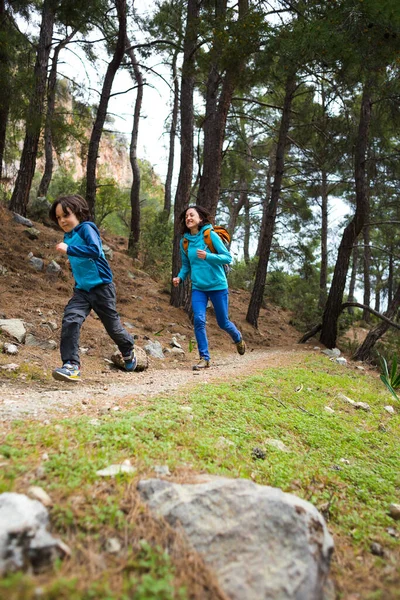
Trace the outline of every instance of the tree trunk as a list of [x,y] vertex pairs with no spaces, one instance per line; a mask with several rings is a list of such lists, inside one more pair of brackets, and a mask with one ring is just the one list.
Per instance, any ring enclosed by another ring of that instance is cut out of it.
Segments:
[[[226,121],[233,94],[240,74],[243,69],[246,59],[244,55],[236,60],[232,60],[225,72],[223,77],[220,71],[220,60],[222,52],[220,34],[217,26],[211,52],[213,56],[210,67],[206,88],[206,110],[203,128],[204,133],[203,170],[200,180],[198,195],[198,204],[205,207],[215,217],[218,203],[220,185],[222,158],[222,149],[225,135]],[[227,0],[216,0],[215,5],[215,15],[217,23],[223,23],[226,17]],[[238,0],[239,10],[238,22],[240,23],[248,11],[248,0]]]
[[5,96],[1,99],[0,112],[0,181],[3,174],[3,169],[2,169],[4,157],[6,137],[6,132],[9,112],[10,104],[10,98]]
[[[372,349],[376,343],[388,329],[390,325],[387,321],[382,321],[369,332],[361,346],[357,350],[353,357],[356,360],[360,360],[364,361],[370,358]],[[384,314],[387,318],[392,320],[397,314],[400,304],[400,284],[387,310]]]
[[25,216],[31,187],[36,165],[36,161],[44,108],[44,103],[46,90],[47,72],[50,51],[54,24],[54,3],[50,0],[44,0],[42,11],[42,18],[35,65],[34,70],[34,84],[33,93],[30,101],[26,123],[26,131],[19,169],[9,207],[13,211]]
[[236,203],[234,199],[236,195],[236,191],[231,194],[229,205],[229,220],[227,228],[231,236],[231,242],[234,235],[237,226],[237,222],[240,210],[242,209],[243,205],[244,198],[242,193],[239,194],[239,199]]
[[172,70],[174,93],[173,103],[169,141],[169,154],[167,174],[165,185],[164,208],[165,215],[169,217],[171,209],[172,187],[172,181],[175,152],[175,145],[177,124],[179,107],[179,85],[177,73],[177,65],[178,53],[177,49],[174,53],[172,63]]
[[[370,277],[371,265],[370,233],[370,229],[368,223],[363,230],[364,249],[363,256],[363,264],[364,286],[363,302],[366,306],[370,306],[371,302],[371,281]],[[370,322],[370,313],[364,309],[362,317],[365,322],[368,323]],[[369,205],[368,207],[368,213],[366,216],[366,221],[369,222]]]
[[[353,249],[352,256],[352,267],[349,287],[348,302],[355,302],[355,294],[356,280],[358,264],[358,250],[359,250],[357,242]],[[349,307],[348,312],[350,314],[354,314],[354,307]]]
[[75,30],[55,47],[52,60],[52,64],[47,85],[47,106],[44,135],[45,163],[45,168],[38,190],[37,196],[46,196],[52,178],[53,168],[53,152],[52,129],[52,124],[54,115],[56,95],[57,73],[59,55],[61,51],[73,37],[77,31]]
[[[178,220],[181,213],[189,203],[190,198],[193,170],[193,139],[194,117],[193,99],[195,80],[194,60],[198,33],[200,5],[200,0],[188,0],[186,29],[184,43],[184,54],[183,58],[180,101],[181,127],[181,140],[180,169],[174,205],[174,233],[172,267],[173,277],[179,272],[180,264],[180,224]],[[181,307],[188,293],[187,284],[172,288],[170,302],[171,306]]]
[[287,141],[287,137],[290,125],[291,106],[296,86],[295,74],[290,74],[286,82],[285,95],[276,153],[275,170],[274,181],[271,193],[271,198],[266,208],[265,224],[259,246],[259,259],[256,272],[254,284],[248,309],[246,319],[254,327],[258,327],[258,318],[264,295],[266,278],[277,211],[278,204],[280,196],[285,164],[285,152]]
[[[239,197],[237,202],[234,200],[236,196],[237,192],[233,192],[230,197],[229,206],[229,217],[228,230],[231,236],[231,241],[232,241],[235,231],[239,214],[244,205],[246,207],[245,220],[244,229],[245,227],[244,246],[245,261],[248,257],[250,236],[250,221],[249,214],[250,206],[248,190],[248,183],[245,175],[242,174],[239,178],[238,186],[239,190]],[[252,138],[247,138],[245,128],[244,119],[241,118],[241,134],[242,138],[245,142],[246,152],[246,171],[250,173],[251,169],[252,150],[253,142]]]
[[368,196],[366,185],[366,154],[368,142],[368,134],[371,117],[371,96],[372,80],[369,80],[364,86],[361,103],[359,127],[356,145],[355,156],[356,211],[352,220],[345,228],[339,248],[331,286],[324,312],[320,340],[327,348],[334,348],[336,344],[338,319],[340,315],[347,274],[351,253],[357,238],[364,226],[367,212]]
[[321,84],[321,103],[323,142],[321,154],[321,242],[320,246],[321,256],[320,275],[319,288],[319,300],[318,305],[321,310],[325,307],[327,295],[328,269],[328,181],[326,165],[326,160],[327,150],[325,140],[327,136],[327,118],[326,95],[324,83],[322,79]]
[[248,265],[250,261],[249,244],[250,246],[250,208],[249,197],[248,193],[246,188],[246,190],[242,192],[244,196],[244,240],[243,245],[244,261]]
[[377,284],[375,290],[375,305],[374,307],[377,312],[380,312],[381,296],[381,289],[377,281]]
[[5,4],[4,0],[0,0],[0,37],[4,40],[0,45],[0,84],[2,92],[0,96],[0,181],[2,176],[2,170],[6,139],[6,132],[10,105],[11,97],[11,86],[10,61],[9,57],[10,53],[10,47],[6,40],[8,36],[8,17],[5,8]]
[[389,260],[388,275],[387,293],[388,297],[388,304],[390,304],[392,300],[393,296],[393,292],[394,268],[393,246],[394,245],[391,245],[390,248]]
[[[137,147],[139,127],[140,115],[143,97],[143,80],[134,51],[131,47],[128,52],[133,70],[135,79],[137,84],[137,94],[135,103],[133,123],[130,147],[130,161],[132,170],[133,178],[130,197],[131,211],[130,231],[129,235],[128,250],[129,254],[135,258],[138,256],[140,232],[140,188],[141,176],[137,156]],[[126,40],[128,47],[130,46],[129,41]]]
[[274,173],[276,169],[276,145],[277,144],[273,143],[270,151],[268,167],[266,180],[265,195],[264,200],[262,204],[262,216],[260,230],[257,247],[256,254],[259,258],[260,252],[261,241],[265,234],[266,221],[267,211],[267,207],[270,201],[272,192],[272,181]]
[[320,279],[319,284],[319,308],[322,309],[324,308],[327,296],[328,266],[328,196],[327,173],[325,168],[323,166],[321,173],[321,253]]
[[87,162],[86,183],[86,197],[92,218],[95,219],[96,181],[96,170],[99,146],[107,113],[108,104],[115,75],[122,61],[125,51],[126,29],[127,24],[126,9],[126,0],[115,0],[118,18],[118,37],[113,57],[107,68],[100,99],[89,143]]

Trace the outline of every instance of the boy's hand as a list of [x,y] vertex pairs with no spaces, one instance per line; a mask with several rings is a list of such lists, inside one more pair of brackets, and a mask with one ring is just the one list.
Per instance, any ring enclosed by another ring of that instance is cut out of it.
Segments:
[[175,287],[179,286],[181,280],[180,277],[174,277],[172,280],[172,282]]
[[67,251],[68,245],[66,243],[62,242],[56,245],[56,250],[62,253],[66,253]]

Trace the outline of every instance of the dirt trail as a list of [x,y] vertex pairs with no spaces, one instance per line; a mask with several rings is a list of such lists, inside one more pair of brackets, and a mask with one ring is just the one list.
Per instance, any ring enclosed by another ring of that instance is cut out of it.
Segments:
[[305,352],[312,352],[304,347],[299,346],[270,350],[255,350],[242,356],[224,353],[219,354],[213,361],[211,368],[200,372],[193,372],[189,361],[172,367],[170,363],[158,361],[145,372],[130,374],[108,369],[77,384],[54,382],[50,384],[32,384],[17,382],[5,382],[0,384],[0,420],[4,422],[16,419],[43,419],[65,418],[84,414],[94,416],[110,411],[127,409],[134,402],[165,393],[169,394],[187,386],[192,386],[202,382],[215,382],[246,376],[269,367],[284,366],[300,362]]

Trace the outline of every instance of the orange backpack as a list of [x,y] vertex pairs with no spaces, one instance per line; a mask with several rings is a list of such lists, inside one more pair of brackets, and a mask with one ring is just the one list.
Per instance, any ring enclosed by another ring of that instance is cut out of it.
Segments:
[[[213,231],[219,236],[225,246],[228,248],[231,238],[229,232],[225,228],[221,226],[216,225],[211,229],[209,228],[204,231],[204,241],[209,249],[213,253],[217,253],[213,245],[210,232]],[[189,240],[184,237],[182,243],[183,249],[187,255],[188,252]],[[223,265],[226,275],[230,270],[230,265]]]
[[[228,247],[230,242],[230,235],[224,227],[220,226],[214,226],[213,229],[208,228],[204,232],[204,240],[206,244],[212,253],[217,253],[212,243],[210,232],[213,230],[219,236],[226,247]],[[183,248],[186,254],[188,251],[189,240],[184,237],[183,240]]]

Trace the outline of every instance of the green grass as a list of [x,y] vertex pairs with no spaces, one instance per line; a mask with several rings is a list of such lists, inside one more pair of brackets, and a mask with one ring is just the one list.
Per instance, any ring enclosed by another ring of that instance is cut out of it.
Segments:
[[[126,526],[124,514],[120,507],[132,476],[118,476],[111,495],[86,503],[84,511],[74,511],[71,499],[78,494],[89,499],[99,481],[96,470],[128,458],[137,468],[139,476],[153,476],[152,467],[167,463],[172,474],[184,468],[231,477],[251,478],[258,484],[276,486],[305,498],[324,510],[331,530],[354,547],[354,556],[368,549],[372,540],[379,541],[387,548],[398,551],[399,541],[389,536],[385,529],[396,526],[387,513],[390,502],[399,502],[400,476],[399,442],[400,422],[398,404],[395,415],[389,415],[383,408],[391,398],[377,378],[330,363],[325,357],[304,355],[304,363],[299,367],[270,369],[258,375],[218,385],[203,384],[188,392],[137,403],[130,411],[101,417],[95,426],[87,417],[50,424],[16,422],[0,447],[8,467],[0,472],[0,492],[16,490],[23,491],[25,481],[43,486],[49,494],[60,498],[52,511],[52,523],[60,534],[72,530],[78,535],[101,536],[104,526],[122,533]],[[185,598],[183,590],[173,590],[173,568],[161,548],[143,543],[124,579],[127,597],[153,599]],[[90,582],[84,595],[78,595],[72,578],[68,579],[69,595],[60,595],[59,581],[55,575],[46,591],[48,598],[116,598],[105,582]],[[27,585],[27,577],[14,576],[5,578],[0,584],[0,593],[10,584],[12,591]],[[357,401],[368,402],[372,411],[357,410],[337,397],[339,392]],[[45,451],[50,459],[44,463],[45,480],[35,480],[34,473]],[[280,439],[290,451],[285,453],[265,443],[268,438]],[[254,447],[264,448],[267,458],[258,461],[251,456]],[[30,592],[24,592],[14,598],[31,598]],[[323,407],[328,405],[336,411],[328,414]],[[190,407],[191,411],[182,410],[183,406]]]

